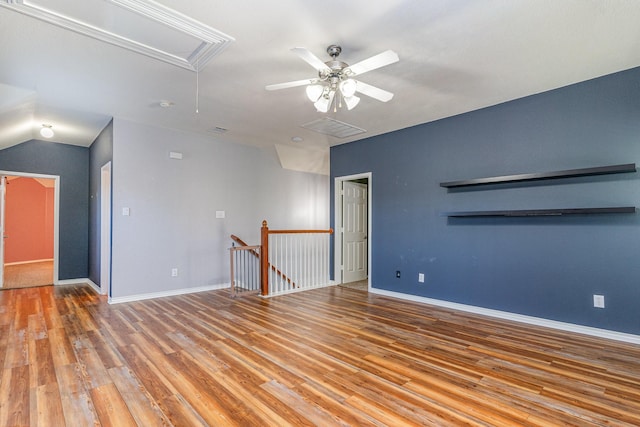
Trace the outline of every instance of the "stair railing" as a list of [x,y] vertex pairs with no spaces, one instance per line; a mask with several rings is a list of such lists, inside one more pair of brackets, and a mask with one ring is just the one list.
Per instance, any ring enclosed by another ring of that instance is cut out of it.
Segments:
[[[249,251],[252,254],[257,258],[260,258],[259,245],[257,250],[255,246],[250,246],[241,239],[234,235],[230,235],[232,240],[240,245],[240,247],[250,248]],[[271,269],[274,272],[280,277],[288,282],[292,287],[296,287],[296,284],[288,277],[282,273],[279,269],[272,265],[267,261],[267,269]]]
[[241,295],[248,295],[260,293],[261,289],[261,263],[260,246],[249,246],[243,243],[241,246],[234,246],[230,248],[230,285],[231,297],[235,297]]
[[333,233],[333,229],[323,230],[270,230],[266,220],[262,222],[261,237],[262,260],[261,265],[261,294],[266,297],[295,291],[327,286],[331,284],[329,271],[330,251],[330,237]]

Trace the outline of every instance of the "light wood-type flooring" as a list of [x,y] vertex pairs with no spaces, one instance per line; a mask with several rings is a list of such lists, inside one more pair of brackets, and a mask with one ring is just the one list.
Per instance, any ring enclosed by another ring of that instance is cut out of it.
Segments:
[[340,286],[352,289],[362,290],[367,291],[368,289],[368,280],[366,279],[364,280],[359,281],[344,283],[340,284]]
[[53,284],[53,260],[43,261],[10,265],[4,266],[3,288],[22,288],[27,287],[49,285]]
[[410,426],[414,425],[531,426],[640,426],[640,346],[573,334],[467,314],[337,286],[267,299],[254,296],[232,300],[227,289],[110,306],[88,286],[52,286],[0,291],[0,426],[171,426]]

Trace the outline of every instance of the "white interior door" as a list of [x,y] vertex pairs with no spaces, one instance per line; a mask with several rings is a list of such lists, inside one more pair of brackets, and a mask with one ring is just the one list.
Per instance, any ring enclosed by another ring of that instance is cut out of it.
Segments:
[[343,227],[343,282],[345,283],[367,279],[368,263],[368,238],[367,234],[368,226],[367,222],[368,216],[367,208],[368,204],[368,187],[366,184],[348,181],[343,182],[343,219],[342,223]]
[[5,200],[6,178],[4,175],[0,175],[0,287],[2,287],[4,283],[4,250],[5,228]]

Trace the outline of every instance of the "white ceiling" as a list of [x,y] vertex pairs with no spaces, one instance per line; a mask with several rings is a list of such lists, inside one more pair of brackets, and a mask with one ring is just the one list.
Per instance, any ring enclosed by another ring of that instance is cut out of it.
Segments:
[[[268,147],[300,146],[317,151],[339,144],[443,118],[640,65],[640,0],[361,0],[316,2],[299,0],[259,1],[159,0],[161,4],[236,38],[226,49],[196,73],[1,7],[0,17],[0,149],[34,138],[42,123],[53,124],[57,142],[88,146],[112,116],[207,135],[212,139]],[[399,62],[362,75],[358,79],[396,94],[388,104],[364,96],[354,111],[339,110],[327,116],[366,130],[357,136],[339,139],[300,127],[322,117],[307,99],[303,87],[268,92],[264,85],[316,77],[316,71],[289,50],[293,47],[306,47],[323,60],[328,60],[325,50],[330,43],[342,45],[341,60],[352,64],[391,48],[400,55]],[[162,99],[175,104],[170,108],[159,108]],[[303,137],[303,142],[291,142],[293,136]],[[229,130],[223,133],[211,131],[217,127]],[[48,0],[49,5],[64,0]]]

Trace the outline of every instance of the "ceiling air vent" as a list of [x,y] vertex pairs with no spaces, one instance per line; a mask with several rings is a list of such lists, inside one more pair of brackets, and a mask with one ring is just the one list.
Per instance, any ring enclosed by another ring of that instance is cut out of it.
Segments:
[[345,138],[367,132],[365,130],[357,127],[331,118],[326,117],[301,125],[301,127],[337,138]]

